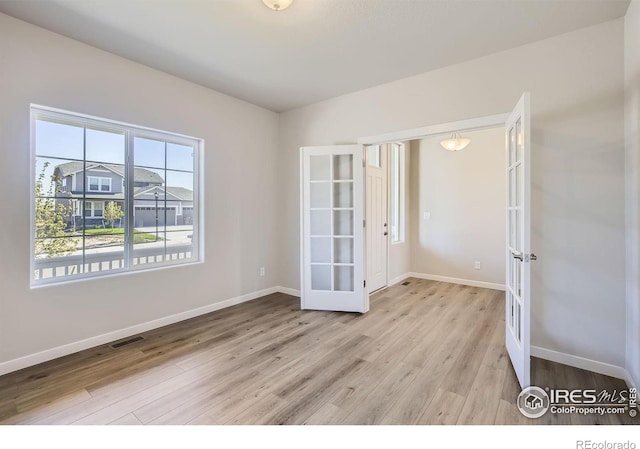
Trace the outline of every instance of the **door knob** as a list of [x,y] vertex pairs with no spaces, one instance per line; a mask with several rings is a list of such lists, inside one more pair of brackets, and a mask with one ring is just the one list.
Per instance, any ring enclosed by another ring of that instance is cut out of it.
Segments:
[[523,261],[523,256],[521,252],[512,252],[512,254],[513,258],[517,259],[521,261]]
[[535,261],[537,260],[537,256],[533,253],[530,254],[530,259],[531,261]]

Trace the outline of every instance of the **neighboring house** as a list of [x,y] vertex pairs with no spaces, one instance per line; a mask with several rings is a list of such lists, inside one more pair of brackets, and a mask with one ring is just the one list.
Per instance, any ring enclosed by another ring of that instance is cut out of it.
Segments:
[[[86,166],[81,162],[70,162],[55,166],[54,177],[58,181],[57,197],[68,198],[67,202],[73,210],[69,223],[77,228],[86,227],[86,228],[101,227],[105,225],[104,212],[107,201],[115,201],[124,211],[124,165],[93,163]],[[134,168],[134,218],[136,227],[148,227],[165,224],[170,225],[191,224],[193,215],[193,192],[187,188],[164,186],[164,179],[155,172],[142,168]],[[116,227],[121,224],[116,222]]]
[[[158,213],[158,224],[162,225],[166,222],[167,225],[188,225],[193,223],[193,191],[182,187],[162,186],[150,186],[146,187],[136,188],[134,194],[134,226],[139,227],[150,226],[154,226],[156,221],[156,210]],[[157,210],[155,204],[157,194],[159,205]],[[166,193],[166,206],[163,204],[165,199]]]

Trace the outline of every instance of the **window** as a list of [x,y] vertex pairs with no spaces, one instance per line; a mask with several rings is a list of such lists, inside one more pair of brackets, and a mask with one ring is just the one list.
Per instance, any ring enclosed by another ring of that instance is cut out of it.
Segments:
[[391,211],[390,215],[392,243],[396,243],[403,242],[405,238],[405,161],[405,144],[393,143],[390,149],[390,178],[391,200]]
[[366,147],[366,155],[367,165],[373,167],[380,168],[381,166],[382,159],[381,155],[382,151],[381,149],[381,145],[371,145]]
[[107,178],[90,176],[88,178],[89,189],[88,190],[92,192],[98,192],[96,191],[105,192],[111,192],[111,178]]
[[202,140],[38,106],[31,106],[32,140],[32,260],[31,285],[58,283],[70,280],[201,261],[202,256],[199,193],[199,165]]
[[95,201],[85,201],[84,216],[86,217],[99,218],[103,218],[104,203]]

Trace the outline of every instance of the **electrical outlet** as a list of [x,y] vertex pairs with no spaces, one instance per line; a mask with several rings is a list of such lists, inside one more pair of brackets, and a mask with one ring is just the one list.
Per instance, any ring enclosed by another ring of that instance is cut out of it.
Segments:
[[481,262],[479,261],[475,261],[474,265],[474,269],[479,270],[481,269]]
[[265,267],[260,267],[259,272],[260,277],[265,276]]

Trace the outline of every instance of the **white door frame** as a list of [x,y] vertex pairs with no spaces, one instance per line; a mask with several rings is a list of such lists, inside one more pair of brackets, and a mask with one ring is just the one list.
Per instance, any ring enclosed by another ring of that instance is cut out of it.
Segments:
[[394,132],[382,134],[359,138],[357,141],[358,144],[368,145],[389,143],[420,139],[434,135],[454,132],[478,130],[504,126],[510,114],[511,113],[503,113],[494,115],[480,117],[415,128]]
[[[511,112],[462,120],[404,130],[359,138],[356,143],[364,145],[375,145],[408,141],[421,139],[438,134],[447,134],[455,132],[472,131],[500,127],[504,127],[507,120]],[[391,239],[388,239],[387,252],[386,256],[387,272],[387,287],[390,287],[389,268],[389,259]],[[389,195],[387,195],[387,212],[389,212]],[[365,241],[365,260],[368,242]],[[389,164],[387,160],[387,168],[390,169]],[[389,179],[389,173],[387,173],[387,179]],[[389,187],[389,181],[386,186]],[[405,152],[409,149],[405,148]]]

